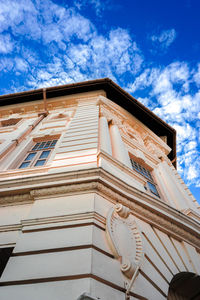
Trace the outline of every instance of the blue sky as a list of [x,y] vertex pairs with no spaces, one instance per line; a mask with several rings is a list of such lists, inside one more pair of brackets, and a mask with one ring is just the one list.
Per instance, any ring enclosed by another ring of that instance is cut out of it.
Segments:
[[50,0],[0,0],[0,95],[48,86],[52,86],[105,77],[109,77],[177,130],[178,170],[182,177],[200,203],[200,160],[199,156],[200,144],[200,35],[200,20],[199,16],[200,4],[199,0],[178,0],[174,1],[142,0],[107,0],[103,1],[97,0]]

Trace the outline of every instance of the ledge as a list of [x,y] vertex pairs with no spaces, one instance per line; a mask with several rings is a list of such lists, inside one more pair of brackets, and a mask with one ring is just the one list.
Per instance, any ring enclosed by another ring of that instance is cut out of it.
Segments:
[[103,169],[99,168],[94,168],[92,169],[82,170],[74,172],[66,172],[54,174],[47,174],[23,178],[23,188],[18,179],[10,179],[0,183],[1,196],[0,203],[1,206],[23,204],[28,202],[26,201],[32,202],[39,198],[44,200],[50,196],[65,194],[97,193],[113,203],[119,202],[131,209],[132,214],[145,221],[168,233],[173,237],[187,241],[200,249],[200,243],[199,239],[200,225],[198,221],[171,207],[167,203],[163,202],[158,198],[142,192],[122,181]]

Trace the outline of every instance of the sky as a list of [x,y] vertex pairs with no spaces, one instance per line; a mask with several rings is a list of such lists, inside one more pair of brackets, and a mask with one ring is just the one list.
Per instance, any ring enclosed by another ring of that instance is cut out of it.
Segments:
[[0,95],[44,87],[59,85],[99,78],[109,77],[170,125],[177,130],[177,144],[178,170],[183,179],[200,203],[200,89],[200,20],[199,16],[200,6],[199,0],[170,0],[166,1],[154,0],[21,0],[0,0]]

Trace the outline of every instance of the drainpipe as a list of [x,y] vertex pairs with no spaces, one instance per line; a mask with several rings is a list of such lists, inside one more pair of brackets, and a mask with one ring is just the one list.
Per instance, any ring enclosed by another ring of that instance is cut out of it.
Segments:
[[130,300],[130,291],[137,276],[139,272],[139,268],[141,267],[137,266],[135,271],[133,275],[129,285],[127,289],[126,290],[125,296],[125,300]]
[[46,88],[43,88],[43,96],[44,106],[44,110],[47,116],[49,113],[47,109],[47,103],[46,92]]

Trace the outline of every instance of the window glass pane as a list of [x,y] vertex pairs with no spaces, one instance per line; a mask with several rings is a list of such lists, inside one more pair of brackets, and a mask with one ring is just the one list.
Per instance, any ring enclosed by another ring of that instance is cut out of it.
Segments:
[[152,193],[158,196],[159,196],[158,192],[155,185],[149,182],[147,182],[150,190]]
[[43,148],[46,143],[47,142],[42,142],[39,147],[38,149],[43,149]]
[[29,166],[30,162],[24,162],[18,167],[21,168],[27,168]]
[[47,151],[43,151],[40,156],[39,159],[46,158],[47,158],[49,154],[51,151],[49,150]]
[[153,181],[153,179],[150,172],[139,164],[133,160],[131,159],[132,166],[134,170],[141,174],[145,177]]
[[45,164],[46,160],[45,159],[43,160],[38,160],[35,164],[34,166],[41,166]]
[[28,154],[28,155],[25,160],[26,161],[30,161],[35,157],[36,153],[35,151],[34,153],[32,153]]
[[153,180],[150,172],[148,171],[147,170],[148,176],[149,178]]
[[32,149],[32,150],[36,150],[40,144],[41,143],[36,143],[36,144]]
[[51,143],[51,141],[48,141],[45,146],[44,148],[49,148],[49,147]]
[[53,140],[51,144],[51,148],[54,148],[57,142],[57,140]]

